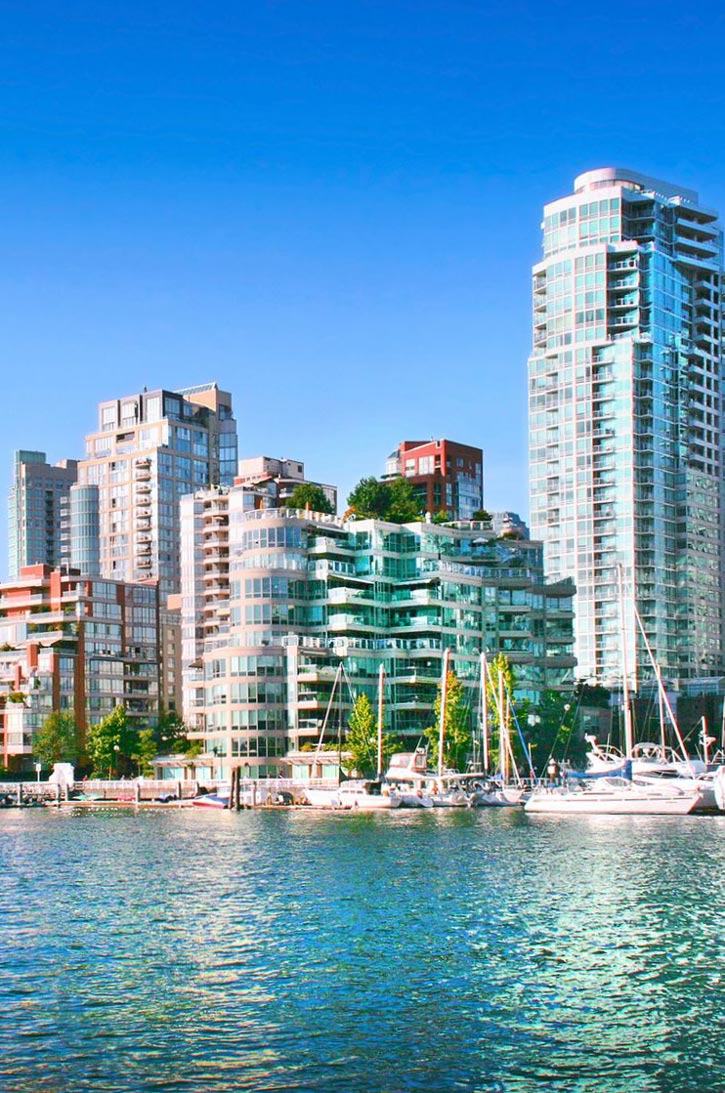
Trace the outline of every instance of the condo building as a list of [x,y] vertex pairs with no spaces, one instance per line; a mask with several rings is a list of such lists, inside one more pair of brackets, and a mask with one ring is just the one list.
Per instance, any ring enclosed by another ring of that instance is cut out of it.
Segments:
[[443,512],[452,520],[469,520],[483,508],[483,453],[481,449],[446,439],[433,439],[429,441],[402,441],[386,460],[384,480],[403,476],[408,480],[421,504],[422,511],[434,514]]
[[51,711],[64,711],[73,714],[82,740],[89,725],[96,723],[123,703],[131,725],[140,728],[156,724],[159,712],[159,627],[157,590],[155,584],[136,584],[89,578],[67,569],[38,565],[23,568],[16,579],[0,585],[0,750],[4,767],[19,771],[32,769],[33,739]]
[[39,564],[58,566],[64,560],[62,530],[62,508],[77,477],[77,461],[65,460],[52,465],[48,464],[45,452],[21,450],[14,454],[13,477],[8,506],[8,576],[15,578],[23,567]]
[[[175,391],[155,390],[99,404],[98,431],[86,437],[86,458],[78,464],[78,478],[86,493],[73,499],[82,518],[70,522],[71,555],[74,559],[89,558],[103,576],[124,581],[158,580],[162,603],[167,595],[178,593],[180,578],[179,543],[179,498],[211,485],[232,483],[237,467],[237,435],[231,397],[213,383]],[[97,495],[97,522],[93,521],[92,491]]]
[[262,456],[240,459],[234,481],[236,485],[252,487],[266,487],[270,497],[276,500],[277,505],[286,505],[297,487],[303,485],[316,485],[321,489],[334,511],[337,511],[337,488],[332,485],[308,481],[305,476],[304,463],[298,460]]
[[[386,670],[386,728],[414,747],[431,722],[444,648],[451,649],[451,665],[467,687],[472,718],[476,717],[481,652],[506,652],[517,675],[517,694],[538,701],[544,689],[562,687],[572,671],[572,584],[567,580],[550,586],[544,582],[541,545],[529,541],[496,539],[489,522],[471,521],[450,527],[424,522],[401,526],[371,520],[347,521],[322,514],[245,505],[240,491],[185,500],[186,515],[182,520],[182,622],[185,680],[184,717],[220,776],[228,776],[232,765],[243,766],[251,777],[289,773],[297,757],[321,740],[334,741],[357,693],[365,692],[376,702],[379,667]],[[330,707],[333,682],[342,663],[346,681]]]
[[[638,614],[660,671],[671,680],[713,675],[722,669],[723,532],[722,373],[722,236],[716,212],[702,205],[696,192],[624,169],[607,168],[586,172],[575,180],[573,193],[544,206],[543,258],[533,269],[533,349],[529,360],[530,516],[532,537],[544,543],[546,574],[553,580],[571,579],[576,583],[575,646],[579,676],[605,682],[621,678],[623,646],[635,681],[654,672],[636,618]],[[624,596],[617,591],[621,572]]]

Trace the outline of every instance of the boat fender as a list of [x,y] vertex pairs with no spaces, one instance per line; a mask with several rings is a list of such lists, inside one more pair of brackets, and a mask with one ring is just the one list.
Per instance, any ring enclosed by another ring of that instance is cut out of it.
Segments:
[[267,793],[265,800],[265,804],[269,806],[270,805],[272,805],[273,801],[271,793]]

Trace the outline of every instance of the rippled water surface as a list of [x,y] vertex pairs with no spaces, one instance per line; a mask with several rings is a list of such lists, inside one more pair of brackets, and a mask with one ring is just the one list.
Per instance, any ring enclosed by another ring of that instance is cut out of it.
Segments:
[[725,1088],[725,818],[534,818],[515,812],[402,812],[373,816],[291,812],[226,814],[192,811],[12,811],[0,813],[0,1089],[13,1093],[144,1093],[148,1091],[442,1091],[597,1093],[704,1093]]

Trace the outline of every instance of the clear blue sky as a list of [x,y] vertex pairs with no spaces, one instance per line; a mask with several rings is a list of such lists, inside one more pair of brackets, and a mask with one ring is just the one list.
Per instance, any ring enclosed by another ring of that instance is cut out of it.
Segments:
[[715,2],[616,4],[471,0],[248,0],[222,3],[0,2],[1,278],[4,455],[9,483],[12,452],[20,447],[45,450],[51,460],[82,455],[84,435],[95,427],[97,401],[155,386],[175,387],[214,380],[234,393],[241,452],[303,458],[310,477],[339,484],[344,498],[359,477],[382,472],[385,455],[402,439],[444,435],[484,447],[487,506],[527,512],[526,361],[530,343],[530,266],[539,257],[541,205],[569,191],[575,174],[597,166],[625,165],[699,190],[704,203],[725,210],[723,63],[725,7]]

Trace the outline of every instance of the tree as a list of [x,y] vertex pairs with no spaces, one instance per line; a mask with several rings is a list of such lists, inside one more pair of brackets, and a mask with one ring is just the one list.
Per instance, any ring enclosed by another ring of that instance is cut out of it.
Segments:
[[[356,699],[348,721],[348,731],[345,743],[345,750],[350,753],[351,769],[364,777],[371,776],[377,773],[378,757],[378,739],[377,720],[368,696],[362,692]],[[382,743],[382,760],[384,769],[389,763],[390,757],[399,746],[399,742],[388,733],[384,731]]]
[[373,476],[362,479],[348,496],[348,503],[358,517],[379,519],[395,523],[404,523],[418,521],[421,516],[421,505],[409,481],[403,477],[399,477],[389,482],[380,482]]
[[154,733],[158,753],[166,755],[171,754],[186,753],[190,746],[188,738],[188,727],[176,711],[168,710],[161,713],[157,727]]
[[354,511],[357,516],[364,518],[384,519],[389,505],[389,489],[387,484],[377,480],[373,475],[360,480],[348,497],[348,504]]
[[[452,669],[447,672],[446,687],[446,702],[444,718],[443,763],[445,768],[464,771],[472,748],[472,736],[469,710],[466,705],[464,687]],[[442,687],[439,682],[437,695],[434,705],[436,724],[425,730],[425,735],[429,741],[432,764],[437,767],[439,758],[440,722],[442,699]]]
[[113,711],[98,723],[89,727],[87,735],[86,748],[94,773],[98,776],[111,776],[112,772],[118,774],[120,766],[124,760],[128,761],[134,748],[136,735],[129,725],[125,708],[118,704]]
[[588,747],[582,737],[575,731],[576,727],[578,704],[576,694],[582,692],[578,687],[575,694],[564,694],[551,690],[544,692],[534,715],[530,718],[532,747],[536,749],[539,773],[542,773],[550,755],[560,761],[565,759],[576,767],[585,765]]
[[388,483],[388,507],[384,518],[390,522],[399,523],[405,523],[417,521],[421,518],[421,504],[410,482],[405,477],[399,477]]
[[516,681],[514,671],[508,658],[504,653],[499,653],[488,663],[487,684],[488,719],[490,729],[499,730],[491,735],[489,751],[494,767],[503,768],[500,744],[500,732],[502,719],[511,747],[515,754],[521,752],[518,734],[510,732],[513,719],[511,711]]
[[130,757],[137,765],[139,775],[148,775],[153,773],[153,766],[152,761],[158,753],[155,730],[151,728],[146,728],[137,731],[135,745]]
[[42,727],[33,740],[33,757],[46,768],[50,768],[57,762],[77,763],[80,753],[79,733],[74,716],[68,711],[53,711],[45,720]]
[[335,509],[320,486],[312,483],[302,483],[296,487],[285,503],[286,507],[302,510],[306,509],[321,513],[334,514]]

